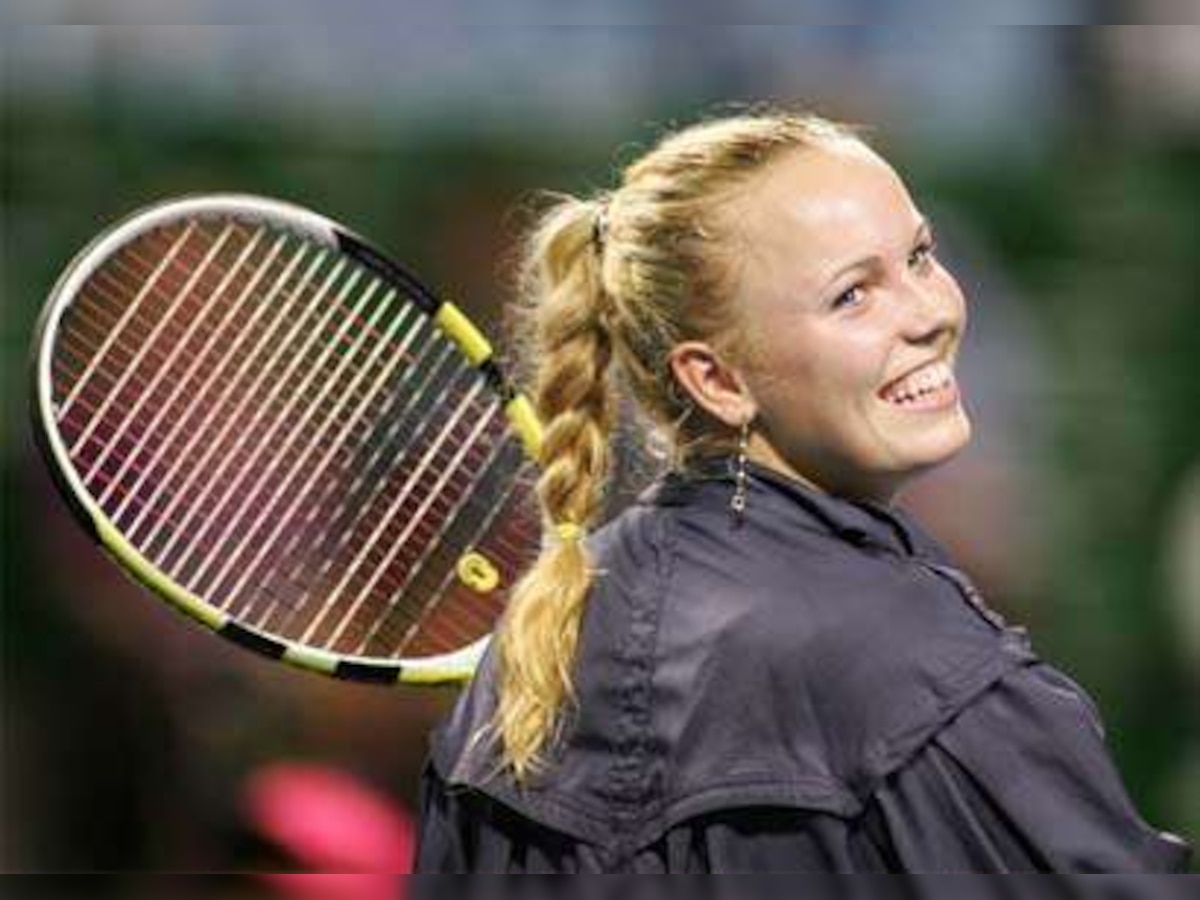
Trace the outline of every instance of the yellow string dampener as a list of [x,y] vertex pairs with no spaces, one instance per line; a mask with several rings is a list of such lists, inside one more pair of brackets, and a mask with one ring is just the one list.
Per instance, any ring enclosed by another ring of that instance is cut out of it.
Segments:
[[469,588],[478,593],[485,594],[494,591],[500,583],[500,573],[494,564],[484,555],[477,551],[469,551],[461,556],[456,565],[456,573],[460,581]]

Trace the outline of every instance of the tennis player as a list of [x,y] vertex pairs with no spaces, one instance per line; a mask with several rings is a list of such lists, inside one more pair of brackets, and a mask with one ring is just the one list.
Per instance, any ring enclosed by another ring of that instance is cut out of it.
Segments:
[[[547,525],[543,552],[518,587],[479,673],[434,737],[423,785],[418,871],[554,872],[951,871],[1173,872],[1187,867],[1188,846],[1142,820],[1112,763],[1095,706],[1078,685],[1035,655],[1024,633],[991,611],[935,541],[893,503],[901,486],[960,452],[972,432],[954,374],[968,313],[959,286],[937,258],[932,228],[894,170],[849,127],[807,115],[751,114],[698,124],[667,137],[625,170],[618,189],[591,200],[565,198],[547,214],[530,242],[524,271],[535,400],[546,426],[539,495]],[[608,479],[619,385],[674,448],[672,471],[613,521],[595,529]]]

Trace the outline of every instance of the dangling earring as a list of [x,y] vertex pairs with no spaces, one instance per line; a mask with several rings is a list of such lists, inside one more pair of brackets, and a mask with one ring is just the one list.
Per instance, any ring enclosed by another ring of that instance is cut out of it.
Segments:
[[736,524],[741,524],[743,520],[747,502],[748,482],[747,465],[748,461],[747,454],[751,421],[747,420],[741,424],[734,466],[735,487],[729,506]]

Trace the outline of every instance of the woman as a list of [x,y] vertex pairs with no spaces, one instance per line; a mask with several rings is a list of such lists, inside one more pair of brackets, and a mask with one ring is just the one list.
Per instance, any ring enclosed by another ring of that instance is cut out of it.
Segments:
[[[967,317],[962,292],[936,258],[932,232],[895,172],[849,128],[816,118],[782,114],[738,117],[701,124],[668,137],[625,171],[618,189],[593,201],[563,199],[532,236],[525,269],[536,402],[546,426],[539,491],[548,535],[540,557],[520,584],[477,677],[437,733],[424,782],[419,871],[716,872],[741,871],[1174,871],[1186,866],[1187,847],[1141,821],[1110,762],[1093,705],[1077,686],[1034,656],[1024,635],[987,609],[937,545],[891,503],[905,482],[957,454],[971,434],[953,372]],[[589,535],[604,499],[617,401],[614,374],[674,450],[672,472],[617,518]]]

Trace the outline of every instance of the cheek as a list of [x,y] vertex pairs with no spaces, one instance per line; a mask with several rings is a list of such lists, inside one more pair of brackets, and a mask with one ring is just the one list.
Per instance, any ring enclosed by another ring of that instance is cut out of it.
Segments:
[[861,327],[847,330],[830,339],[824,346],[815,376],[844,401],[849,402],[871,400],[885,376],[889,354],[894,340],[892,330],[882,324],[868,326],[864,323]]
[[874,392],[879,382],[883,356],[876,341],[860,339],[830,341],[808,349],[804,355],[795,354],[773,361],[763,360],[771,376],[762,397],[765,404],[786,412],[789,418],[823,422],[822,428],[831,427],[835,430],[859,418],[863,409],[868,408],[875,401]]
[[751,386],[764,405],[786,410],[793,416],[799,414],[836,419],[849,408],[866,406],[875,400],[875,391],[884,378],[892,333],[886,322],[850,321],[841,320],[822,327],[820,322],[801,329],[774,332],[760,345],[757,359],[758,383]]

